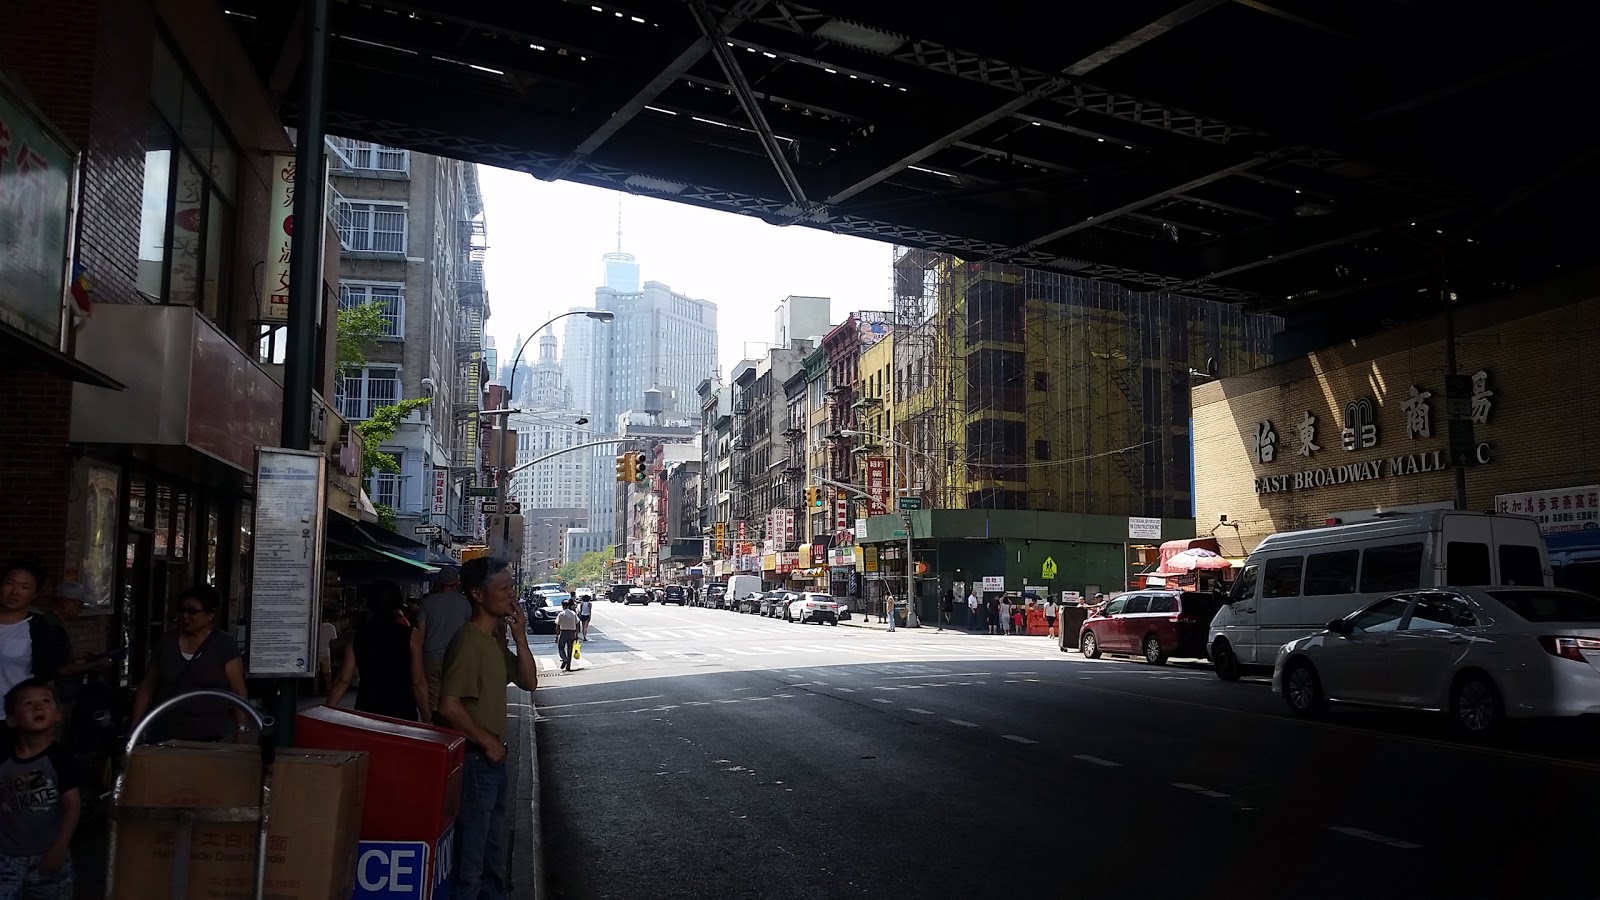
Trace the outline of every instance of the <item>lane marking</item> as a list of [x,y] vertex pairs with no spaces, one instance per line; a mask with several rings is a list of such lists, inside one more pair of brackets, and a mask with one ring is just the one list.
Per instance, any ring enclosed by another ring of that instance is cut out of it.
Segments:
[[1170,783],[1173,787],[1188,791],[1211,798],[1222,799],[1228,798],[1231,795],[1188,783]]
[[1401,849],[1420,849],[1421,845],[1394,838],[1359,828],[1344,826],[1335,826],[1328,829],[1335,832]]
[[873,698],[873,702],[876,702],[882,704],[891,704],[894,702],[886,698]]
[[848,693],[853,693],[857,690],[850,688],[842,687],[838,687],[837,690],[841,692]]
[[740,702],[740,698],[731,698],[727,699],[720,699],[714,702],[721,704]]
[[1094,756],[1082,754],[1073,756],[1076,759],[1105,767],[1121,767],[1121,764]]
[[721,648],[727,653],[739,655],[757,655],[749,651],[730,648]]
[[[615,699],[554,705],[538,705],[536,709],[543,710],[560,709],[581,706],[597,705],[658,699],[665,695],[649,695],[645,696]],[[525,708],[526,704],[514,704]]]
[[1038,742],[1021,736],[1008,734],[1001,736],[1004,738],[1020,744],[1028,745],[1037,744]]
[[1044,679],[1045,683],[1098,693],[1132,698],[1216,712],[1220,712],[1293,726],[1331,730],[1353,735],[1393,740],[1478,754],[1543,763],[1563,767],[1600,772],[1600,763],[1567,759],[1522,751],[1457,743],[1444,740],[1385,732],[1349,726],[1231,708],[1217,705],[1110,688],[1081,685],[1072,682]]
[[919,714],[926,715],[933,715],[934,713],[929,710],[918,708],[908,708],[908,711]]
[[952,719],[947,719],[947,721],[958,726],[974,728],[979,727],[974,723],[963,720],[950,718]]

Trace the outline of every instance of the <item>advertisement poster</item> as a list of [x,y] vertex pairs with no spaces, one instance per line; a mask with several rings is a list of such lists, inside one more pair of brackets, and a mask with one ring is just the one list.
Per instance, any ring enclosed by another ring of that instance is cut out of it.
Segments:
[[296,160],[293,155],[274,155],[271,160],[272,179],[267,210],[266,234],[260,287],[261,307],[259,315],[263,321],[288,321],[290,287],[290,261],[292,247]]
[[445,468],[434,468],[433,473],[432,496],[432,515],[445,516],[448,510],[448,478],[449,470]]
[[247,662],[249,676],[310,676],[316,673],[315,635],[319,618],[326,481],[325,460],[318,452],[259,447],[256,469],[256,496],[253,537],[254,543]]
[[1600,528],[1600,484],[1539,491],[1498,495],[1494,506],[1499,513],[1530,516],[1537,520],[1543,534]]
[[866,487],[869,500],[869,515],[873,516],[886,514],[889,492],[888,457],[871,456],[866,458]]

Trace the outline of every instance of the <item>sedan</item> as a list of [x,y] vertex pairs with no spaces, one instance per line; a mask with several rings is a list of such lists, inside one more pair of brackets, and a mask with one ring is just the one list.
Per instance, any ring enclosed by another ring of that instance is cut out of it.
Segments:
[[553,594],[536,594],[524,603],[527,616],[527,631],[533,634],[553,634],[557,633],[556,618],[562,610],[563,599],[557,599]]
[[761,606],[765,598],[765,594],[752,592],[739,600],[736,607],[738,612],[743,613],[756,614],[760,612]]
[[802,624],[812,621],[837,626],[839,605],[830,595],[817,593],[804,593],[789,603],[787,617],[793,621]]
[[787,596],[785,592],[779,591],[768,591],[763,594],[760,610],[760,614],[765,617],[775,617],[781,615],[783,605]]
[[649,605],[651,598],[650,592],[643,588],[635,587],[628,590],[625,600],[625,605],[632,605],[636,603],[644,605]]
[[1490,733],[1506,719],[1600,714],[1600,599],[1574,591],[1537,587],[1429,588],[1392,595],[1331,623],[1324,631],[1282,646],[1274,664],[1273,685],[1296,715],[1321,715],[1333,702],[1445,712],[1462,731],[1474,736]]

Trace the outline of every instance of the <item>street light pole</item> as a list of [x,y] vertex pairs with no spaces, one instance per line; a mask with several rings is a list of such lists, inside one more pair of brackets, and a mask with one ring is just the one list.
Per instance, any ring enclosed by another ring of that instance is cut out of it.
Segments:
[[[908,514],[906,518],[906,585],[908,609],[907,627],[920,627],[920,620],[915,610],[913,560],[913,529]],[[840,433],[848,437],[855,436],[862,436],[880,440],[892,446],[899,446],[905,450],[905,461],[904,466],[906,495],[910,497],[911,485],[910,459],[913,451],[909,443],[891,437],[853,429],[843,429]]]
[[[508,463],[508,432],[509,416],[512,411],[509,407],[514,398],[508,396],[515,384],[515,379],[521,356],[532,339],[558,320],[575,315],[580,315],[603,322],[611,322],[616,316],[607,310],[573,310],[553,317],[530,333],[517,350],[514,358],[508,387],[507,409],[493,411],[502,416],[499,433],[499,448],[496,484],[497,507],[502,520],[502,546],[509,555],[510,549],[510,518],[505,511],[508,503],[508,483],[511,472]],[[520,583],[521,565],[518,559],[518,580]]]

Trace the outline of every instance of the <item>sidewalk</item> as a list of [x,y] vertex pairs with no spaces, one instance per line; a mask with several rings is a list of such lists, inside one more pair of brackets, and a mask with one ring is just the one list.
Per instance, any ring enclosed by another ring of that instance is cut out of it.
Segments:
[[[850,618],[839,623],[841,627],[852,627],[881,632],[888,632],[887,623],[880,623],[876,615],[869,616],[853,611]],[[989,636],[986,628],[974,630],[963,627],[961,620],[958,616],[955,625],[945,626],[943,633]],[[899,625],[894,632],[911,631],[921,635],[939,632],[938,622],[924,618],[920,627],[913,630]],[[1024,637],[1019,635],[1008,635],[1005,637]]]

